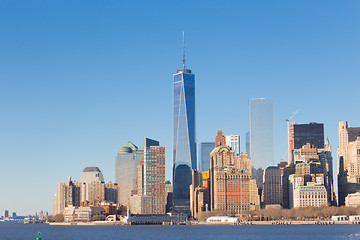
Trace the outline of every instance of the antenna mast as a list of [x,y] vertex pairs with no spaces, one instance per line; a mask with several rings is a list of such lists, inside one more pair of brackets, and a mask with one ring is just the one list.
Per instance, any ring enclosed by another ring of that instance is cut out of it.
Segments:
[[184,34],[184,30],[183,32],[183,70],[185,70],[185,43]]

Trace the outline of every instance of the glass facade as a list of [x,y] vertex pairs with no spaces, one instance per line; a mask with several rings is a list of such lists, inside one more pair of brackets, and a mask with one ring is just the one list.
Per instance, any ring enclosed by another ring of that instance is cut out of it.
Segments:
[[234,150],[236,155],[239,155],[240,153],[240,136],[238,135],[229,135],[225,136],[225,141],[226,145],[230,147],[233,151]]
[[144,155],[143,150],[139,149],[134,145],[129,142],[122,146],[118,152],[116,157],[115,166],[115,175],[116,183],[118,183],[118,190],[119,188],[118,195],[119,193],[118,199],[120,204],[127,206],[128,204],[128,199],[131,195],[132,191],[137,189],[137,166]]
[[292,127],[294,127],[294,147],[295,149],[299,149],[303,146],[309,143],[312,145],[317,148],[323,149],[324,147],[324,125],[321,123],[310,123],[308,124],[296,124]]
[[253,99],[249,100],[249,118],[250,140],[250,156],[252,160],[252,165],[256,168],[260,168],[265,169],[269,166],[273,166],[275,164],[274,159],[274,141],[273,118],[273,99],[258,98],[260,99]]
[[173,79],[173,157],[173,173],[174,195],[174,210],[177,211],[177,205],[186,206],[185,202],[189,202],[189,187],[191,183],[191,169],[196,169],[197,165],[196,156],[195,127],[195,75],[191,73],[191,70],[185,69],[178,70]]
[[204,142],[199,144],[199,164],[198,169],[202,171],[209,171],[210,167],[210,155],[211,151],[215,148],[215,142]]

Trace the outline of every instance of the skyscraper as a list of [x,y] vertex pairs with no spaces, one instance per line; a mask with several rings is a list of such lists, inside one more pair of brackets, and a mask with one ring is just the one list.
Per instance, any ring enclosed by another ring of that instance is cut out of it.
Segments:
[[240,136],[238,135],[228,135],[226,136],[225,137],[225,142],[227,146],[228,146],[235,151],[235,154],[238,155],[240,154]]
[[202,171],[209,171],[210,167],[210,155],[211,151],[215,148],[215,142],[203,142],[199,144],[199,159],[198,163],[199,163],[198,169]]
[[249,118],[250,140],[250,154],[252,161],[253,166],[256,168],[260,168],[264,169],[275,164],[274,159],[274,141],[273,118],[273,99],[258,98],[249,100]]
[[248,132],[246,132],[246,147],[245,145],[246,149],[246,153],[250,156],[250,133]]
[[145,137],[144,144],[144,162],[143,177],[144,181],[143,185],[144,187],[143,191],[145,196],[152,196],[153,203],[152,204],[152,214],[165,214],[165,147],[159,146],[159,142]]
[[131,192],[137,190],[137,166],[143,156],[143,149],[138,149],[133,143],[129,142],[121,146],[117,154],[115,164],[115,175],[116,183],[118,183],[119,196],[118,199],[119,203],[126,206],[128,205],[128,200],[131,195]]
[[293,162],[293,156],[292,154],[294,149],[299,149],[301,148],[308,143],[312,146],[319,149],[323,149],[324,147],[324,124],[321,123],[311,122],[308,124],[298,124],[292,123],[290,127],[290,133],[289,131],[290,137],[290,161]]
[[338,157],[338,165],[339,169],[338,178],[339,206],[345,205],[345,199],[348,194],[353,193],[360,191],[360,127],[349,127],[347,121],[340,121],[339,124],[339,144],[337,153]]
[[177,71],[177,72],[173,77],[173,181],[174,187],[173,198],[174,210],[190,213],[190,200],[189,187],[191,184],[191,169],[196,169],[197,165],[196,156],[195,127],[195,75],[191,73],[191,70],[185,68],[185,55],[183,50],[183,68]]

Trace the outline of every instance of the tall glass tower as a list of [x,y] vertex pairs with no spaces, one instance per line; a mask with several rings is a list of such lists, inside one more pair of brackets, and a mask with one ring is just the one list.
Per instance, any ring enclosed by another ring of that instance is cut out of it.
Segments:
[[177,72],[173,77],[173,203],[174,211],[190,213],[190,196],[189,187],[191,184],[191,169],[196,169],[197,164],[196,157],[195,126],[195,75],[191,73],[191,70],[185,68],[185,55],[183,50],[183,68],[177,71]]
[[273,99],[258,98],[249,100],[249,118],[250,140],[250,156],[252,160],[252,165],[256,168],[260,168],[265,169],[269,166],[273,166],[275,164],[274,159],[274,138],[273,115]]

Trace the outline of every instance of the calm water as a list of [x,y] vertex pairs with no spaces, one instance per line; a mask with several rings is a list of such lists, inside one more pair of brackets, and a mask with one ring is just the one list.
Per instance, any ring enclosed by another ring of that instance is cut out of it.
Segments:
[[118,239],[145,240],[149,239],[160,240],[171,240],[186,239],[203,240],[222,239],[226,240],[239,239],[274,239],[279,240],[310,239],[314,240],[321,239],[327,240],[334,239],[360,239],[360,225],[327,225],[323,226],[313,225],[305,226],[300,225],[274,226],[211,226],[207,225],[179,226],[50,226],[46,224],[0,223],[0,240],[32,240],[36,239],[38,230],[42,233],[42,240],[59,239],[69,240],[86,239],[102,240],[103,239]]

